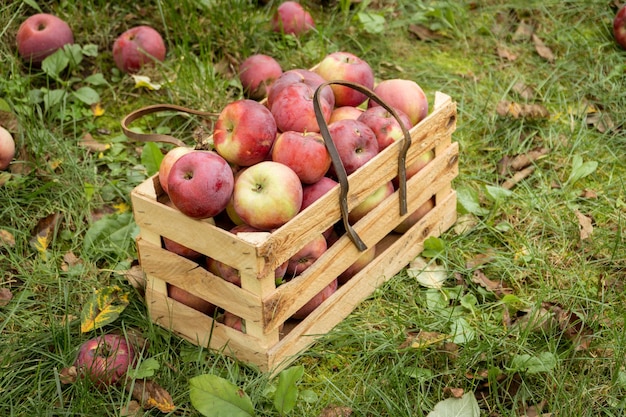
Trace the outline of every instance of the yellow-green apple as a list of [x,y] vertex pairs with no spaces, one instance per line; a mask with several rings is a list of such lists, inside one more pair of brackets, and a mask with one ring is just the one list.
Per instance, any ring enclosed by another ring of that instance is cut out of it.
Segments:
[[56,16],[45,13],[40,13],[28,17],[20,26],[17,31],[16,40],[19,55],[26,61],[33,64],[39,64],[47,57],[65,45],[74,43],[74,39],[72,31],[68,24],[63,20]]
[[[430,150],[419,155],[417,159],[412,163],[406,167],[406,179],[408,180],[416,174],[427,165],[430,161],[434,159],[434,151]],[[399,179],[396,175],[393,180],[394,186],[397,189],[399,185],[398,183]]]
[[255,100],[260,100],[264,98],[273,82],[282,75],[283,71],[281,66],[275,58],[264,54],[255,54],[248,57],[242,61],[239,67],[239,79],[242,85],[246,97]]
[[307,32],[313,28],[315,28],[315,23],[310,13],[303,8],[300,4],[294,1],[286,1],[279,5],[271,20],[271,27],[274,32],[281,32],[287,34],[292,34],[298,36]]
[[165,249],[169,251],[191,260],[200,260],[203,256],[203,254],[185,246],[169,238],[163,237],[163,245]]
[[232,164],[244,167],[253,165],[266,159],[270,152],[277,133],[277,126],[272,113],[262,104],[252,99],[241,99],[229,103],[222,109],[214,126],[213,137],[214,146],[217,153]]
[[317,132],[303,132],[287,131],[279,134],[276,139],[273,146],[271,156],[272,160],[288,166],[294,170],[303,184],[312,184],[320,180],[327,172],[330,167],[332,161],[321,134]]
[[430,210],[434,208],[435,204],[434,197],[428,200],[419,207],[412,213],[407,217],[395,228],[394,227],[394,232],[400,233],[404,233],[408,230],[426,215]]
[[616,41],[622,48],[626,49],[626,4],[619,9],[614,18],[613,23],[613,31],[614,37]]
[[332,123],[339,120],[346,119],[352,119],[356,120],[360,117],[363,112],[363,110],[357,107],[349,106],[343,106],[339,107],[335,107],[332,112],[328,123]]
[[214,314],[216,306],[206,300],[191,293],[179,287],[169,284],[168,285],[168,296],[173,299],[195,310],[210,316]]
[[376,246],[374,245],[368,248],[364,251],[361,254],[353,264],[351,265],[342,273],[337,278],[339,285],[343,285],[364,268],[372,261],[373,261],[376,255]]
[[290,279],[302,273],[308,268],[326,251],[327,247],[326,239],[321,233],[306,244],[297,252],[289,258],[286,272],[286,276]]
[[[344,119],[333,123],[328,126],[328,130],[337,150],[346,172],[349,175],[362,166],[378,154],[378,144],[374,132],[366,125],[360,121],[349,119]],[[329,171],[332,175],[336,175],[333,165]]]
[[150,26],[142,25],[131,28],[124,32],[115,40],[112,50],[113,59],[118,69],[123,72],[134,73],[140,70],[144,65],[153,63],[156,61],[164,61],[166,53],[166,46],[160,33]]
[[272,161],[264,161],[246,168],[238,174],[233,193],[233,203],[235,211],[240,218],[247,224],[262,230],[270,230],[281,226],[297,215],[301,207],[302,201],[302,184],[296,173],[286,165]]
[[135,360],[135,355],[133,347],[122,335],[114,334],[105,334],[96,337],[85,342],[80,346],[78,354],[74,364],[80,377],[87,378],[100,388],[116,384],[124,378],[129,367],[133,365]]
[[348,216],[350,223],[355,223],[380,204],[395,191],[392,181],[389,181],[378,188],[370,195],[358,205],[351,210]]
[[163,158],[159,167],[159,182],[164,192],[168,194],[168,185],[167,180],[172,166],[176,160],[185,154],[193,151],[193,149],[188,147],[182,146],[178,146],[168,151]]
[[[415,81],[403,79],[388,79],[381,82],[374,87],[374,92],[385,102],[396,110],[402,111],[409,116],[412,126],[414,126],[427,116],[428,112],[428,100],[423,90]],[[368,103],[368,107],[374,107],[379,105],[375,101],[370,99]]]
[[304,319],[337,290],[338,284],[337,279],[335,279],[326,287],[294,313],[292,317],[296,319]]
[[[342,80],[359,84],[369,89],[374,88],[374,72],[368,63],[359,57],[349,52],[341,51],[331,53],[324,57],[314,71],[319,74],[327,81]],[[360,92],[350,87],[332,84],[331,87],[335,96],[335,107],[348,106],[358,106],[367,100],[367,96]]]
[[234,188],[234,174],[227,161],[213,151],[195,150],[178,158],[172,166],[168,178],[168,188],[170,200],[178,210],[189,217],[201,219],[213,217],[226,208]]
[[15,143],[13,137],[10,132],[6,129],[0,125],[0,170],[6,170],[9,166],[15,155]]
[[[376,136],[379,148],[379,152],[397,140],[403,139],[404,135],[400,124],[391,113],[381,106],[376,106],[368,109],[361,114],[357,120],[362,122],[372,129]],[[396,110],[397,114],[404,126],[409,130],[412,126],[409,118],[402,110]]]
[[[315,89],[304,83],[299,82],[297,83],[292,83],[281,88],[274,96],[270,109],[278,128],[282,132],[288,131],[307,132],[319,132],[320,128],[316,119],[313,100],[314,98]],[[325,121],[328,122],[333,108],[331,104],[324,98],[320,96],[320,109]]]
[[[271,109],[275,96],[285,87],[294,83],[302,83],[308,85],[314,91],[322,84],[326,82],[326,80],[316,73],[310,70],[300,68],[296,68],[284,72],[270,87],[267,97],[267,107]],[[330,86],[325,86],[320,92],[320,96],[327,101],[331,108],[335,108],[335,99],[334,94]]]

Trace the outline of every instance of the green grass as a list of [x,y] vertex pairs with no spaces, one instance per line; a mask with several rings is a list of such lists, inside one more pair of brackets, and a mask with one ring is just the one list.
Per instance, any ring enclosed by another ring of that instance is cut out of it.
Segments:
[[[615,12],[606,1],[555,1],[487,0],[478,2],[386,0],[357,3],[348,9],[345,0],[322,5],[306,0],[318,24],[317,31],[298,39],[271,33],[267,22],[278,1],[262,7],[254,1],[161,1],[148,4],[72,0],[63,2],[40,2],[40,8],[70,21],[78,45],[96,45],[98,53],[54,80],[37,69],[26,68],[17,56],[14,39],[19,23],[36,10],[22,2],[0,5],[0,96],[16,116],[19,126],[16,140],[25,168],[0,187],[0,229],[14,236],[15,245],[0,245],[0,286],[11,290],[14,298],[0,309],[0,416],[118,416],[131,399],[122,386],[99,391],[87,383],[60,385],[58,371],[72,364],[80,344],[97,333],[138,330],[148,342],[141,358],[155,358],[161,365],[154,378],[170,393],[178,409],[170,415],[199,416],[189,401],[189,379],[204,372],[219,375],[240,386],[252,398],[257,415],[276,416],[269,393],[277,382],[237,361],[195,347],[150,322],[140,293],[129,286],[119,270],[126,270],[138,256],[129,233],[116,248],[97,241],[94,247],[84,247],[97,210],[123,211],[132,189],[149,175],[141,160],[141,146],[124,139],[118,122],[125,114],[146,104],[171,103],[214,112],[243,93],[235,78],[236,64],[253,52],[275,56],[285,69],[310,67],[334,50],[348,50],[366,58],[380,78],[400,77],[416,80],[432,99],[436,90],[447,93],[458,103],[458,126],[453,137],[461,146],[460,174],[453,186],[482,206],[482,213],[470,213],[475,226],[461,234],[449,229],[441,238],[446,247],[436,259],[449,276],[441,292],[422,287],[404,271],[380,289],[294,363],[306,367],[295,409],[288,415],[317,417],[328,404],[350,407],[353,416],[425,416],[456,387],[475,394],[484,416],[525,416],[524,408],[543,403],[543,412],[561,416],[620,416],[626,407],[625,322],[626,245],[624,241],[626,142],[622,124],[626,114],[626,53],[613,42],[610,23]],[[135,88],[133,80],[114,69],[110,48],[117,34],[136,24],[151,24],[163,34],[168,47],[168,60],[145,73],[164,86],[158,92]],[[115,322],[93,333],[80,333],[80,312],[95,288],[117,284],[130,291],[130,304]],[[488,189],[502,182],[496,166],[503,157],[522,154],[542,145],[551,152],[536,163],[536,171],[513,188],[511,194],[495,201]],[[512,88],[519,81],[533,88],[534,96],[527,102],[545,105],[552,117],[540,120],[497,116],[495,109],[501,99],[526,103]],[[189,143],[202,119],[157,115],[136,123],[139,128],[173,134]],[[581,346],[567,333],[574,327],[563,320],[537,324],[542,305],[558,306],[589,333],[589,346]],[[99,72],[108,84],[93,86],[106,113],[99,118],[70,94]],[[474,335],[453,345],[435,341],[425,346],[410,345],[419,331],[449,334],[460,319]],[[513,34],[521,20],[534,24],[537,34],[557,57],[552,64],[539,56],[531,41],[515,41]],[[45,251],[33,247],[32,236],[39,221],[56,212],[62,216]],[[387,16],[384,34],[368,33],[358,20],[358,13],[367,10]],[[585,102],[613,120],[615,129],[602,132],[586,122]],[[471,280],[477,269],[512,290],[504,299]],[[514,365],[519,355],[554,358],[554,364],[534,373]],[[424,24],[443,37],[423,43],[407,30],[409,24]],[[575,181],[569,180],[576,160],[599,163],[592,173]],[[581,241],[577,211],[593,219],[593,235]],[[87,133],[111,148],[93,153],[79,144]],[[45,104],[45,91],[58,89],[68,93],[56,105]],[[495,53],[500,44],[518,56],[512,62]],[[471,266],[471,261],[488,252],[493,256],[484,266]],[[83,262],[67,266],[63,256],[72,251]],[[138,415],[161,415],[155,409]],[[459,206],[459,215],[467,215],[467,207]]]

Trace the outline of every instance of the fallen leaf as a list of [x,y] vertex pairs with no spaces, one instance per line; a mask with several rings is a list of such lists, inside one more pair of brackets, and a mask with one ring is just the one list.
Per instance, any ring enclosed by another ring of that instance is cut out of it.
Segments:
[[413,348],[420,349],[439,344],[449,338],[449,335],[437,332],[420,331],[410,342],[410,347]]
[[352,410],[350,407],[333,405],[329,405],[324,408],[321,412],[318,417],[348,417],[352,415]]
[[482,270],[478,269],[473,272],[471,280],[475,283],[488,290],[489,291],[494,293],[497,297],[501,297],[508,294],[512,294],[513,290],[510,288],[505,286],[502,281],[498,282],[492,280],[487,277]]
[[446,396],[454,398],[461,398],[464,394],[464,389],[462,388],[444,387],[443,392]]
[[30,240],[30,245],[44,256],[50,243],[54,238],[61,220],[63,216],[60,212],[56,212],[49,215],[39,221],[34,230],[33,236]]
[[515,186],[515,185],[531,175],[537,167],[534,166],[530,166],[517,172],[511,177],[502,183],[501,187],[505,189],[509,190]]
[[144,415],[144,411],[138,401],[132,400],[129,403],[120,410],[120,416],[123,417],[138,417]]
[[92,114],[96,117],[98,117],[104,115],[105,111],[106,110],[102,107],[101,103],[98,102],[91,105]]
[[13,297],[13,295],[10,289],[8,288],[0,288],[0,307],[3,307],[7,305]]
[[548,110],[543,105],[537,104],[521,104],[505,100],[501,100],[496,107],[496,113],[502,117],[510,116],[516,119],[520,118],[535,119],[547,119],[550,115]]
[[603,113],[599,111],[592,111],[587,114],[586,118],[586,122],[588,126],[595,127],[600,133],[604,133],[608,131],[612,131],[616,128],[615,124],[609,115]]
[[592,219],[589,217],[584,215],[577,210],[576,209],[575,213],[579,223],[580,237],[581,240],[585,240],[589,238],[592,234],[594,229],[593,230]]
[[10,132],[14,133],[19,131],[19,122],[16,114],[10,111],[0,110],[0,125]]
[[478,218],[474,214],[470,213],[465,214],[461,215],[457,218],[457,221],[454,226],[454,232],[459,235],[466,233],[472,230],[478,223]]
[[513,35],[512,40],[516,42],[524,42],[530,40],[534,32],[534,27],[531,25],[524,22],[521,22],[516,29],[515,33]]
[[521,410],[520,414],[524,417],[539,417],[544,415],[546,414],[540,414],[542,410],[545,406],[547,401],[543,400],[538,404],[527,407],[525,410]]
[[0,246],[6,246],[11,247],[15,246],[15,239],[12,233],[4,229],[0,229]]
[[145,76],[132,74],[133,75],[131,75],[135,82],[135,88],[145,88],[149,90],[158,90],[161,88],[161,84],[155,83],[153,83],[149,77]]
[[63,262],[62,267],[65,270],[83,263],[82,259],[81,259],[75,255],[72,251],[68,251],[63,257]]
[[498,45],[496,48],[497,55],[501,58],[507,59],[509,61],[513,61],[517,60],[518,56],[518,55],[514,53],[507,47],[503,45]]
[[132,397],[140,403],[144,409],[156,408],[163,413],[171,413],[176,409],[171,396],[166,390],[153,380],[137,379],[132,386]]
[[136,265],[123,272],[124,276],[131,285],[135,288],[144,289],[146,284],[146,278],[143,270],[140,265]]
[[531,99],[535,96],[535,92],[534,89],[524,83],[520,81],[521,82],[517,82],[513,85],[512,90],[522,98],[526,100],[530,100]]
[[408,275],[413,278],[424,287],[438,289],[442,287],[447,277],[447,273],[444,268],[434,263],[428,262],[422,257],[419,256],[412,260],[406,270]]
[[521,310],[517,312],[517,318],[513,321],[512,326],[519,328],[523,331],[538,331],[549,332],[555,325],[554,315],[545,307],[543,306],[538,309],[533,308],[529,309]]
[[533,164],[533,163],[549,154],[550,150],[544,147],[538,147],[524,154],[515,155],[514,157],[505,156],[497,163],[499,175],[503,176],[509,173],[520,171]]
[[598,195],[596,191],[595,190],[585,189],[584,189],[580,196],[581,198],[588,199],[594,199],[598,198]]
[[579,351],[589,349],[593,334],[592,329],[585,325],[583,319],[576,313],[567,310],[556,304],[548,303],[543,303],[545,308],[549,310],[553,314],[560,329],[565,337],[573,343],[575,350]]
[[61,369],[59,373],[59,379],[62,384],[70,384],[75,383],[78,377],[78,372],[76,367],[72,365],[72,366]]
[[545,45],[543,41],[534,33],[531,37],[534,44],[536,50],[540,57],[544,58],[546,60],[551,63],[555,61],[555,57],[551,49]]
[[473,269],[490,262],[495,258],[495,254],[493,249],[488,249],[483,253],[479,254],[475,256],[471,259],[467,261],[465,266],[469,269]]
[[93,137],[90,133],[86,133],[79,142],[79,145],[85,148],[94,153],[103,152],[110,148],[110,145],[105,143],[100,142],[93,138]]
[[443,38],[443,36],[427,27],[422,25],[410,24],[408,28],[408,31],[422,41],[434,41],[439,40]]

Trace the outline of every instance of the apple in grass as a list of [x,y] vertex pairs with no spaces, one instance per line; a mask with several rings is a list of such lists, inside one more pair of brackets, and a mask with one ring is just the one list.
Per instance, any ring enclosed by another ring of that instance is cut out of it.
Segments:
[[260,100],[266,97],[268,91],[273,82],[283,74],[282,68],[276,59],[270,56],[263,54],[255,54],[248,57],[242,61],[239,67],[239,78],[246,96],[251,99],[256,100]]
[[319,132],[303,132],[287,131],[279,134],[276,139],[273,146],[271,156],[272,160],[288,166],[294,170],[303,184],[312,184],[320,180],[327,172],[332,162],[330,155],[324,143],[324,139]]
[[16,152],[14,139],[10,132],[6,129],[0,125],[0,170],[6,170],[9,166],[14,157]]
[[[366,124],[375,133],[380,152],[395,141],[403,139],[404,135],[400,124],[391,113],[381,106],[376,106],[368,109],[361,114],[357,120]],[[407,130],[413,127],[409,118],[402,110],[396,110],[396,113]]]
[[[349,175],[362,166],[378,154],[378,144],[374,132],[366,125],[360,121],[349,119],[345,119],[333,123],[328,126],[328,130],[337,150],[346,172]],[[336,174],[333,165],[328,172],[335,176]]]
[[112,52],[114,61],[118,69],[123,72],[130,73],[134,73],[138,71],[145,65],[154,63],[156,61],[164,61],[166,53],[166,47],[162,37],[158,31],[151,27],[146,25],[141,25],[129,29],[120,35],[114,42]]
[[65,45],[74,43],[73,32],[67,23],[59,17],[45,13],[40,13],[28,17],[20,26],[17,31],[16,40],[19,55],[25,61],[36,65],[40,64],[45,58],[60,49]]
[[626,49],[626,5],[623,5],[618,11],[615,16],[613,22],[613,31],[614,37],[616,41],[622,48]]
[[321,304],[333,294],[334,294],[338,287],[338,282],[336,278],[326,287],[316,295],[292,315],[292,318],[297,319],[304,319],[310,314]]
[[[314,71],[327,81],[338,80],[343,80],[359,84],[369,89],[374,88],[374,72],[368,63],[359,57],[349,52],[339,51],[327,55],[316,67]],[[367,96],[360,92],[350,87],[338,85],[331,85],[336,100],[335,107],[348,106],[358,106],[367,100]]]
[[[403,79],[388,79],[381,82],[374,87],[374,91],[378,97],[390,106],[405,113],[409,118],[413,127],[428,115],[428,100],[423,90],[415,81]],[[368,107],[375,107],[380,105],[371,98],[368,102]]]
[[242,167],[246,167],[265,160],[270,152],[277,133],[277,125],[273,115],[262,103],[249,99],[243,99],[231,102],[224,107],[220,113],[214,127],[213,136],[214,147],[217,153],[230,163]]
[[173,299],[195,310],[207,315],[211,316],[215,313],[216,306],[209,302],[179,287],[169,284],[168,285],[168,296]]
[[302,184],[298,176],[292,169],[285,165],[274,161],[264,161],[244,169],[238,174],[233,191],[233,203],[236,214],[247,224],[262,230],[269,230],[280,227],[297,215],[300,210],[302,202]]
[[179,158],[185,154],[192,152],[194,149],[182,146],[178,146],[168,151],[163,158],[159,167],[159,182],[163,190],[167,195],[168,191],[168,184],[167,180],[172,166]]
[[227,161],[213,151],[195,150],[180,157],[172,166],[167,180],[170,200],[178,210],[190,217],[200,219],[213,217],[225,209],[229,202],[234,188],[234,174]]
[[354,223],[362,218],[381,203],[388,197],[394,193],[394,187],[392,181],[389,181],[378,188],[370,195],[358,205],[351,210],[348,216],[350,223]]
[[271,20],[271,26],[273,31],[298,36],[303,34],[315,27],[315,23],[310,13],[306,10],[298,3],[294,1],[285,1],[279,5]]
[[78,354],[74,364],[77,370],[79,376],[90,379],[96,386],[100,388],[116,384],[124,378],[129,367],[133,365],[135,360],[135,355],[133,347],[122,335],[112,334],[105,334],[86,341],[80,346]]
[[[314,97],[315,89],[304,83],[292,83],[283,87],[274,95],[270,110],[275,119],[278,129],[282,132],[288,131],[305,132],[319,132],[320,130],[315,114],[314,105]],[[334,107],[324,97],[320,96],[320,110],[327,123]]]

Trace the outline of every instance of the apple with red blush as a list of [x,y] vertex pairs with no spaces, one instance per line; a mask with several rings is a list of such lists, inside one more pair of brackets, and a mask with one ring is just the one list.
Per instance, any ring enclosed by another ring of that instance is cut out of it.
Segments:
[[294,1],[285,1],[279,5],[271,20],[271,27],[274,32],[289,34],[299,36],[315,28],[315,24],[314,20],[309,12],[303,8],[303,6]]
[[13,137],[10,132],[6,129],[0,125],[0,170],[6,170],[15,156],[16,149],[15,148],[15,143]]
[[[375,133],[366,125],[358,120],[345,119],[333,123],[328,126],[329,133],[334,143],[342,163],[348,176],[362,166],[378,154],[378,144]],[[328,172],[336,175],[333,165]]]
[[185,246],[169,238],[163,237],[163,247],[167,250],[188,259],[196,261],[201,259],[204,255],[203,254]]
[[[307,84],[298,82],[299,83],[292,83],[283,87],[274,95],[270,110],[275,119],[278,129],[282,132],[288,131],[307,132],[319,132],[320,130],[315,113],[314,104],[314,97],[315,89]],[[320,108],[324,121],[327,123],[334,107],[323,97],[319,96]]]
[[614,18],[613,23],[613,31],[614,37],[617,43],[624,49],[626,49],[626,4],[619,9]]
[[[373,70],[367,62],[354,54],[349,52],[341,51],[331,53],[324,57],[320,63],[315,68],[315,72],[322,76],[326,81],[340,80],[347,81],[361,85],[369,89],[373,89],[375,79]],[[367,96],[361,92],[353,88],[332,83],[331,88],[335,96],[335,107],[348,106],[358,106],[367,100]]]
[[348,216],[350,223],[355,223],[380,204],[388,197],[394,193],[394,187],[392,181],[389,181],[378,188],[358,205],[351,210]]
[[144,65],[152,64],[156,61],[164,61],[166,53],[166,47],[163,39],[159,32],[150,26],[145,25],[141,25],[129,29],[121,34],[114,42],[112,50],[113,59],[118,69],[123,72],[128,73],[137,73]]
[[195,310],[207,315],[211,316],[215,313],[216,306],[209,302],[179,287],[169,284],[168,285],[168,296],[173,299]]
[[16,36],[17,49],[20,56],[24,61],[34,65],[38,65],[47,57],[68,44],[74,44],[73,32],[67,23],[59,17],[45,13],[40,13],[31,16],[24,20],[18,29]]
[[353,264],[351,265],[343,272],[337,278],[339,285],[342,285],[349,281],[352,277],[362,270],[371,262],[375,259],[376,255],[376,247],[375,245],[368,248],[364,251],[361,254]]
[[[405,138],[399,121],[388,111],[384,107],[376,106],[368,109],[361,114],[357,120],[366,124],[375,133],[380,152],[395,141]],[[412,126],[409,118],[403,111],[394,109],[400,120],[408,131]]]
[[242,167],[253,165],[265,160],[270,152],[277,133],[277,127],[274,117],[267,107],[254,100],[248,99],[242,99],[228,103],[221,111],[214,126],[213,139],[215,151],[230,163]]
[[339,120],[347,119],[351,119],[356,120],[360,117],[363,112],[361,108],[350,106],[341,106],[339,107],[335,107],[332,112],[328,123],[332,123]]
[[113,334],[105,334],[96,337],[85,342],[80,346],[79,351],[74,364],[80,377],[87,378],[93,382],[97,388],[102,388],[116,384],[123,380],[128,370],[135,363],[135,352],[133,346],[125,339],[123,335]]
[[310,267],[327,249],[327,245],[326,238],[321,234],[314,238],[289,258],[285,276],[289,279],[294,277],[300,274]]
[[246,333],[245,326],[245,321],[240,317],[232,313],[225,311],[222,317],[222,323],[227,326],[243,333]]
[[404,233],[407,231],[427,214],[431,210],[435,207],[435,197],[428,200],[419,207],[412,213],[407,217],[395,228],[394,227],[394,232],[399,233]]
[[292,315],[292,318],[297,319],[304,319],[310,314],[320,305],[327,299],[336,292],[338,286],[338,282],[335,278],[328,286],[323,289],[316,295]]
[[[267,97],[267,107],[271,109],[276,95],[286,86],[296,83],[302,83],[308,85],[314,92],[318,87],[326,82],[326,80],[316,73],[307,69],[297,68],[295,69],[287,70],[271,85]],[[334,94],[330,86],[325,86],[320,92],[321,98],[325,99],[333,109],[335,106],[335,99]]]
[[171,167],[167,180],[169,197],[174,206],[184,214],[190,217],[200,219],[214,217],[225,209],[229,202],[234,188],[234,177],[232,169],[226,160],[213,151],[195,150],[178,158]]
[[188,147],[182,146],[178,146],[168,151],[163,158],[159,167],[159,182],[163,190],[167,195],[168,191],[168,185],[167,181],[172,165],[183,155],[189,153],[193,151],[193,149]]
[[239,66],[239,79],[242,85],[246,97],[255,100],[260,100],[266,97],[268,91],[273,82],[281,76],[283,72],[281,66],[275,58],[264,54],[254,54],[243,60]]
[[271,156],[272,160],[288,166],[294,170],[303,184],[312,184],[320,180],[327,172],[331,165],[332,161],[321,134],[317,132],[304,132],[286,131],[279,134],[276,139],[273,146]]
[[[395,110],[399,110],[405,113],[409,118],[413,127],[428,115],[428,100],[423,90],[415,81],[403,79],[390,79],[379,82],[374,88],[374,93],[381,99]],[[375,100],[370,99],[368,103],[369,107],[380,106]]]

